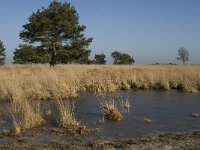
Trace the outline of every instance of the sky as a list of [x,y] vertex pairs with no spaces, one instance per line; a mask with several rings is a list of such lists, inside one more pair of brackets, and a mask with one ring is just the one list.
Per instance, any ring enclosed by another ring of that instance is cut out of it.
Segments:
[[[190,64],[200,64],[200,0],[60,0],[63,2],[69,2],[74,6],[80,16],[79,20],[80,24],[86,25],[86,31],[84,32],[86,37],[92,37],[93,41],[89,47],[92,51],[90,56],[91,60],[95,54],[104,53],[108,63],[112,63],[111,52],[117,50],[128,54],[134,57],[136,64],[152,64],[157,62],[162,63],[180,63],[176,58],[178,53],[177,52],[180,47],[185,47],[190,53]],[[0,0],[0,38],[4,43],[6,50],[7,57],[6,59],[6,63],[12,63],[12,60],[14,49],[18,47],[22,42],[19,37],[19,33],[23,30],[22,26],[28,21],[28,17],[39,8],[46,7],[50,4],[51,0]]]

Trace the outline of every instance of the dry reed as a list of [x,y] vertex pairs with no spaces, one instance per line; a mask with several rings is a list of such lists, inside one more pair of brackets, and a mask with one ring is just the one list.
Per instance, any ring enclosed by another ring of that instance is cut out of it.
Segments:
[[122,105],[123,109],[126,109],[124,110],[129,112],[131,106],[129,100],[128,99],[124,100],[122,98],[121,103],[121,107]]
[[35,110],[25,99],[24,101],[20,101],[16,100],[16,101],[11,102],[11,114],[13,122],[13,126],[11,132],[13,135],[17,135],[26,130],[27,129],[39,126],[43,124],[44,122],[44,121],[40,115],[40,106],[35,106]]
[[112,103],[108,104],[105,104],[103,107],[105,115],[105,117],[109,120],[118,121],[118,122],[122,120],[123,118],[122,114],[118,109],[115,104],[116,103]]
[[14,89],[17,88],[20,92],[24,94],[27,100],[56,99],[60,98],[65,99],[74,98],[78,96],[80,92],[86,91],[91,91],[96,93],[103,92],[112,92],[121,89],[131,89],[129,88],[138,89],[161,89],[166,90],[175,89],[182,90],[186,92],[198,92],[200,89],[200,65],[119,65],[72,65],[58,65],[53,68],[46,65],[6,65],[0,67],[0,100],[13,100]]
[[150,124],[154,122],[155,121],[149,118],[144,118],[144,123],[146,124]]
[[75,117],[74,108],[74,104],[70,104],[69,101],[66,101],[58,100],[56,101],[59,114],[57,122],[59,127],[65,128],[66,129],[65,133],[68,135],[72,136],[79,135],[87,134],[91,132],[93,130],[87,129],[86,130],[86,126],[82,125]]
[[102,93],[96,96],[100,97],[99,98],[102,108],[104,117],[109,120],[115,121],[119,121],[118,122],[122,120],[123,119],[122,110],[121,112],[120,107],[124,107],[122,105],[122,103],[120,104],[121,101],[117,98],[119,98],[119,95],[117,94],[111,93],[113,94],[104,93]]
[[68,128],[78,127],[80,124],[75,118],[74,109],[74,104],[69,104],[69,102],[67,101],[57,100],[56,103],[57,103],[57,107],[59,112],[59,117],[57,121],[59,126],[63,127]]
[[21,89],[16,87],[18,85],[13,85],[12,87],[13,89],[11,90],[12,92],[9,98],[10,102],[11,109],[10,111],[12,119],[12,125],[11,134],[16,135],[20,134],[22,132],[27,129],[31,128],[36,127],[43,124],[44,122],[44,121],[40,115],[40,107],[38,102],[37,105],[30,105],[30,101],[27,101],[26,95],[25,94]]

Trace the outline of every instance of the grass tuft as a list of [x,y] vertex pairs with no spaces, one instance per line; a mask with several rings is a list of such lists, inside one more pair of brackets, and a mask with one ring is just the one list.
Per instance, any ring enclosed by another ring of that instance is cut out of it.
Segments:
[[22,101],[18,100],[19,101],[15,101],[11,102],[11,114],[13,122],[13,126],[11,131],[13,135],[17,135],[26,130],[27,129],[28,129],[42,125],[44,122],[44,121],[40,115],[40,111],[39,103],[34,110],[31,106],[26,100]]
[[117,105],[116,107],[114,103],[112,104],[105,104],[103,107],[105,115],[105,117],[109,120],[118,121],[118,122],[122,120],[123,118],[122,113],[118,110]]
[[123,119],[122,109],[120,109],[120,107],[124,107],[120,103],[119,95],[112,93],[113,94],[106,93],[102,93],[98,95],[98,96],[100,100],[103,112],[103,114],[106,119],[119,122],[120,121]]
[[68,135],[73,136],[78,135],[82,135],[90,133],[90,132],[94,130],[89,129],[85,128],[87,127],[83,125],[75,118],[74,108],[74,104],[70,104],[69,101],[66,101],[58,100],[56,101],[59,113],[59,119],[57,121],[59,127],[62,127],[66,129],[65,133]]
[[200,113],[194,113],[193,112],[192,117],[196,118],[200,117]]
[[146,124],[150,124],[154,122],[155,121],[149,118],[144,118],[144,123]]
[[121,100],[121,104],[122,108],[129,112],[131,106],[129,100],[127,99],[125,100]]

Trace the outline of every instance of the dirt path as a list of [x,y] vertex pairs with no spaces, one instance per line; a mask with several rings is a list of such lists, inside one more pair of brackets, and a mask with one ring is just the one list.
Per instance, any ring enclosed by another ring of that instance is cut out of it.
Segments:
[[54,143],[38,145],[31,145],[23,144],[23,141],[18,140],[17,139],[15,144],[9,145],[0,145],[0,149],[3,150],[14,150],[18,149],[22,150],[26,150],[30,149],[33,150],[37,149],[42,150],[53,150],[57,149],[84,150],[113,150],[117,149],[124,150],[189,150],[187,149],[194,150],[200,150],[200,131],[197,132],[188,133],[180,134],[166,134],[157,136],[153,136],[135,139],[127,140],[122,140],[113,142],[107,141],[94,141],[90,143],[86,144],[78,143],[68,144],[70,143]]

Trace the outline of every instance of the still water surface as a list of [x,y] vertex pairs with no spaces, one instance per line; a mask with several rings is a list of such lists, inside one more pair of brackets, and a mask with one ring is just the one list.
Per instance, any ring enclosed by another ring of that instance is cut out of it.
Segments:
[[[78,118],[82,120],[86,125],[93,127],[99,126],[102,130],[98,135],[99,137],[114,138],[131,138],[146,135],[157,134],[169,132],[182,132],[189,131],[200,130],[200,118],[193,118],[191,113],[200,113],[200,93],[194,94],[175,91],[122,91],[122,95],[125,97],[129,97],[129,101],[131,106],[129,113],[124,114],[124,119],[120,122],[114,122],[105,120],[104,124],[99,124],[98,120],[102,120],[102,113],[100,107],[99,99],[94,95],[87,93],[81,96],[81,97],[76,103],[77,110],[77,114]],[[151,124],[144,124],[143,119],[148,118],[154,119],[155,123]]]
[[[115,122],[106,120],[102,123],[103,114],[102,113],[100,101],[98,97],[93,94],[89,93],[85,93],[80,96],[75,102],[76,111],[76,117],[84,124],[88,127],[95,128],[100,128],[100,132],[85,136],[69,137],[65,135],[59,136],[43,133],[37,135],[33,137],[24,137],[28,143],[33,144],[47,143],[54,142],[62,142],[77,141],[86,142],[100,139],[109,140],[126,139],[149,135],[160,134],[170,132],[186,132],[191,131],[200,130],[200,118],[196,118],[192,117],[192,113],[200,113],[200,93],[194,94],[190,93],[186,93],[170,90],[172,91],[149,91],[151,90],[144,91],[140,90],[136,91],[131,90],[129,91],[121,91],[119,92],[122,97],[128,97],[131,107],[129,112],[124,114],[124,119],[120,122]],[[15,142],[16,138],[9,137],[7,138],[0,138],[0,144],[7,144]],[[6,119],[5,113],[3,116],[3,109],[8,109],[6,104],[2,104],[0,107],[0,119],[2,119],[9,122],[9,118]],[[144,124],[143,119],[148,118],[153,119],[155,123],[151,124]],[[5,124],[0,126],[0,130],[10,126],[9,124]],[[48,104],[55,105],[55,103],[45,102],[40,103],[44,106]],[[57,127],[55,122],[49,126],[52,127],[53,126]],[[48,129],[48,120],[46,126]]]

